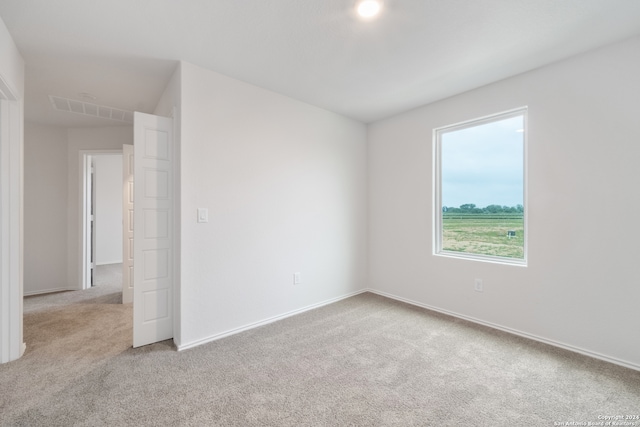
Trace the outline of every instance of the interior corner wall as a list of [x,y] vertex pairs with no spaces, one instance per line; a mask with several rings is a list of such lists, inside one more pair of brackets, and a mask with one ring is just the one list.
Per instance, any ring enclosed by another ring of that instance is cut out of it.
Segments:
[[122,216],[123,208],[122,204],[123,180],[123,163],[121,154],[115,155],[98,155],[94,157],[94,178],[95,204],[94,208],[96,237],[95,258],[96,265],[123,263],[123,241]]
[[[349,295],[366,288],[366,125],[356,121],[186,63],[182,63],[181,126],[181,324],[182,348],[195,345],[313,306]],[[209,223],[196,223],[196,208],[208,208]],[[293,285],[293,272],[301,272],[301,284]]]
[[174,107],[179,109],[181,97],[181,62],[178,62],[170,80],[165,88],[155,109],[153,114],[162,116],[169,117],[173,114]]
[[[637,338],[640,321],[638,278],[640,274],[640,229],[637,224],[640,207],[638,168],[640,153],[640,78],[640,38],[634,38],[386,119],[369,125],[369,243],[369,285],[376,291],[472,319],[640,370],[640,343]],[[434,256],[432,252],[433,230],[432,129],[528,105],[528,267],[514,266]],[[484,292],[474,292],[474,278],[483,278]]]
[[114,126],[112,127],[88,128],[68,128],[67,160],[68,164],[67,184],[68,188],[67,223],[67,239],[68,245],[67,272],[70,289],[81,289],[81,257],[80,234],[81,226],[80,209],[82,184],[80,178],[80,154],[82,150],[122,150],[122,144],[133,144],[133,126]]
[[24,295],[28,295],[69,289],[67,275],[67,129],[63,128],[26,123],[25,127],[24,150]]

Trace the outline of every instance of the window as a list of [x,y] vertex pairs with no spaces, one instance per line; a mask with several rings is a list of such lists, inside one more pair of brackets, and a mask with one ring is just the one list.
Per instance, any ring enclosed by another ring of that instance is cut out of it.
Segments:
[[441,128],[434,130],[434,185],[434,214],[434,253],[440,255],[516,264],[526,264],[526,206],[525,202],[526,176],[525,152],[527,111],[525,107],[515,110]]

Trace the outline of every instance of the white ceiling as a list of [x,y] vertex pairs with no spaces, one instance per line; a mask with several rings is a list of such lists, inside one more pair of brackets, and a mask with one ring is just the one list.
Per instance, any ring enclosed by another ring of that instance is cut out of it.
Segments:
[[365,122],[369,122],[484,85],[593,48],[640,34],[640,0],[385,0],[383,12],[376,20],[364,22],[355,16],[353,0],[0,0],[0,14],[26,61],[25,113],[27,120],[64,126],[108,125],[111,121],[52,110],[48,95],[79,99],[79,92],[89,92],[97,97],[94,103],[127,110],[151,112],[180,59]]

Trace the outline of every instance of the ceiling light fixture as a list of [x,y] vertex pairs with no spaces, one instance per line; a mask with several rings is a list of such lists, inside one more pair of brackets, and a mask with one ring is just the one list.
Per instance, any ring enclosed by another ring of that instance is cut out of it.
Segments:
[[356,8],[359,16],[365,19],[370,19],[378,15],[382,8],[382,0],[362,0],[357,3]]

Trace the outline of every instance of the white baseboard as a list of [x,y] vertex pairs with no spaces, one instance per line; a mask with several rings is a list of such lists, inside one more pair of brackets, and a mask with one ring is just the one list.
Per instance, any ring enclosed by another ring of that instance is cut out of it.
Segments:
[[567,350],[597,359],[635,370],[640,371],[640,365],[613,357],[574,346],[557,341],[545,338],[500,325],[478,319],[447,310],[432,306],[384,292],[372,289],[367,289],[366,291],[385,297],[430,310],[465,320],[522,337]]
[[366,292],[368,291],[365,289],[334,298],[315,304],[291,311],[240,327],[220,333],[185,344],[176,345],[178,351],[186,350],[195,347],[233,335],[271,323],[317,308]]
[[31,296],[50,293],[66,291],[74,291],[79,290],[76,288],[55,288],[51,289],[48,289],[35,291],[25,292],[24,291],[23,296]]

